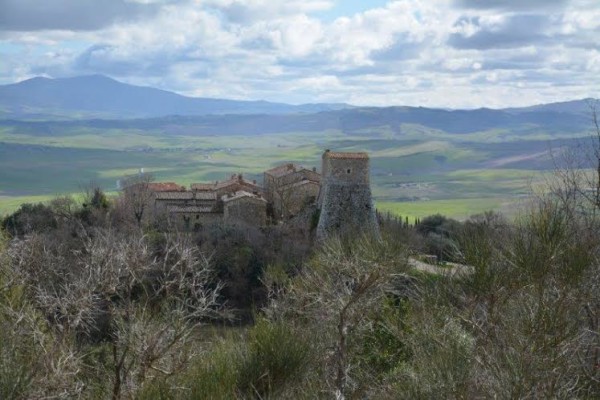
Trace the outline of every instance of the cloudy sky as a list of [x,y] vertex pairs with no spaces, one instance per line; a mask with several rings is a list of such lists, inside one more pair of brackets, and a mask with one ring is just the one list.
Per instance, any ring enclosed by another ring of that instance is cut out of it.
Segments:
[[415,105],[458,108],[515,106],[588,97],[600,97],[600,0],[76,0],[0,0],[0,84],[12,83],[35,76],[62,77],[92,74],[103,74],[128,83],[152,86],[192,96],[271,100],[292,103],[317,102],[346,102],[358,105]]

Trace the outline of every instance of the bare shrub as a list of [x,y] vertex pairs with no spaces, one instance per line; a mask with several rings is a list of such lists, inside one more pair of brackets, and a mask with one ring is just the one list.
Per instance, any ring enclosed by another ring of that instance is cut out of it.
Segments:
[[299,276],[293,279],[281,298],[273,302],[266,312],[271,319],[285,321],[303,333],[313,338],[315,351],[322,355],[319,359],[320,367],[317,373],[322,381],[320,389],[334,395],[338,398],[345,398],[364,390],[367,379],[363,380],[352,359],[357,347],[361,346],[360,341],[372,326],[367,316],[369,310],[380,307],[385,296],[385,289],[392,273],[400,273],[407,268],[406,251],[395,247],[395,243],[384,241],[370,241],[365,238],[350,244],[334,239],[325,244]]
[[[50,360],[64,360],[63,364],[73,365],[73,375],[69,379],[64,371],[61,378],[64,382],[76,382],[85,379],[111,381],[110,389],[105,385],[97,390],[116,399],[127,393],[134,393],[146,380],[175,374],[185,366],[195,351],[187,344],[196,326],[215,313],[219,286],[210,286],[212,270],[210,260],[202,255],[186,236],[167,236],[162,253],[158,256],[150,250],[145,237],[141,235],[123,235],[111,230],[98,229],[78,243],[57,243],[39,234],[13,242],[9,251],[11,270],[17,275],[13,283],[19,285],[43,318],[35,320],[31,318],[31,324],[41,326],[37,330],[30,326],[32,334],[41,331],[36,344],[43,347],[46,341],[54,341],[53,349],[43,348],[45,354],[51,354]],[[86,356],[90,344],[106,342],[95,349],[96,357]],[[46,383],[39,382],[39,390],[44,393],[57,393]],[[79,370],[89,371],[87,377]]]

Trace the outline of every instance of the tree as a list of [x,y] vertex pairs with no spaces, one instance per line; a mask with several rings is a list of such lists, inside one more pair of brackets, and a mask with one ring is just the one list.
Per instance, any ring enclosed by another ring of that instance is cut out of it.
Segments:
[[[285,220],[289,217],[290,212],[289,212],[292,200],[295,193],[294,192],[293,188],[282,184],[277,184],[274,190],[276,195],[275,199],[279,200],[279,208],[275,209],[277,219]],[[277,202],[274,203],[277,204]]]
[[364,385],[371,383],[368,378],[360,377],[355,368],[358,363],[355,357],[358,348],[362,346],[365,336],[370,330],[372,325],[367,316],[381,306],[386,295],[385,289],[393,273],[403,273],[408,267],[406,254],[403,248],[398,249],[392,242],[363,239],[349,244],[334,239],[325,244],[301,273],[289,282],[289,286],[283,289],[283,295],[274,301],[266,311],[267,315],[275,321],[283,320],[314,340],[316,352],[321,355],[323,371],[319,371],[325,387],[338,399],[353,398],[364,389]]
[[587,140],[580,142],[576,148],[570,148],[556,154],[552,153],[555,166],[555,171],[553,179],[549,184],[550,191],[576,214],[591,214],[596,215],[600,210],[600,101],[591,99],[588,103],[591,120],[591,132]]
[[[217,314],[217,300],[221,285],[212,281],[212,261],[197,250],[189,236],[165,235],[164,245],[157,251],[151,251],[147,238],[139,233],[122,233],[104,228],[94,230],[92,235],[79,238],[68,244],[54,240],[50,235],[32,234],[25,239],[12,241],[6,266],[11,276],[8,289],[27,296],[29,309],[20,304],[0,308],[0,327],[3,312],[11,315],[12,332],[23,330],[31,340],[28,352],[37,355],[39,366],[31,377],[31,388],[25,397],[32,398],[65,397],[82,397],[82,391],[95,387],[103,392],[84,397],[129,398],[148,381],[165,379],[183,369],[195,352],[189,344],[195,329],[208,318]],[[93,369],[94,375],[88,378],[82,371]]]
[[50,207],[41,203],[35,204],[25,203],[19,209],[12,214],[7,216],[2,222],[1,227],[14,236],[22,236],[36,231],[41,232],[55,229],[57,226],[57,222],[54,213]]
[[135,220],[138,226],[141,226],[144,216],[149,208],[152,204],[153,197],[153,193],[150,187],[151,182],[154,180],[152,174],[143,173],[133,176],[128,177],[122,180],[123,191],[120,199],[124,208],[133,214]]

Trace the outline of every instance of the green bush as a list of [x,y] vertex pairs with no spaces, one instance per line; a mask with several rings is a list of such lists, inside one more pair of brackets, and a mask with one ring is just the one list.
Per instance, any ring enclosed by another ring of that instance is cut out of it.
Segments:
[[183,386],[190,389],[184,392],[181,398],[194,399],[211,399],[218,400],[233,399],[237,397],[237,381],[240,358],[239,351],[236,344],[232,341],[227,341],[218,345],[211,351],[207,354],[199,358],[184,379]]
[[270,397],[285,389],[290,383],[300,382],[310,359],[310,347],[288,327],[282,323],[272,323],[265,320],[259,320],[249,333],[248,344],[242,363],[238,371],[239,377],[238,385],[240,392],[250,396],[254,394],[261,398]]
[[437,399],[472,398],[472,390],[476,385],[471,381],[475,357],[475,340],[460,324],[457,320],[450,317],[438,304],[433,314],[423,308],[408,321],[411,329],[401,331],[401,338],[406,344],[410,353],[409,360],[398,364],[397,368],[389,373],[387,379],[388,384],[378,396],[397,399]]
[[[239,339],[230,338],[217,345],[213,350],[198,358],[186,376],[181,386],[189,388],[175,397],[180,398],[198,399],[269,398],[275,397],[301,383],[311,361],[311,347],[286,325],[261,319],[249,331],[245,340],[238,343]],[[154,394],[161,389],[155,386],[151,389]]]
[[57,228],[57,222],[53,210],[48,206],[41,203],[35,204],[25,203],[17,211],[10,215],[6,216],[2,222],[2,228],[8,233],[13,236],[22,236],[34,232],[44,232],[51,231]]
[[[357,358],[362,367],[375,376],[387,373],[409,357],[409,348],[396,332],[398,330],[407,331],[409,328],[406,322],[410,308],[408,300],[388,298],[384,301],[384,305],[381,310],[372,317],[373,321],[373,327],[366,333],[362,343],[362,349],[359,350]],[[394,329],[389,329],[392,324]]]
[[12,329],[6,324],[10,323],[4,319],[0,314],[0,399],[17,399],[26,398],[35,368],[34,362],[24,350],[22,345]]

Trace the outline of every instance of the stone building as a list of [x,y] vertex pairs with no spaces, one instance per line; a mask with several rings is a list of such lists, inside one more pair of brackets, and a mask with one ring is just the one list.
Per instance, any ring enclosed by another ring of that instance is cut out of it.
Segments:
[[310,169],[305,168],[295,164],[289,163],[271,169],[264,172],[264,190],[265,198],[272,204],[274,216],[278,219],[286,219],[296,214],[307,204],[316,201],[320,190],[321,175],[316,172],[316,168]]
[[272,221],[267,214],[268,206],[273,210],[274,221],[289,221],[292,216],[312,215],[306,206],[312,205],[320,210],[317,232],[317,238],[324,239],[333,235],[356,235],[362,233],[380,235],[371,195],[369,176],[369,158],[366,153],[332,152],[328,150],[322,156],[322,177],[314,168],[310,169],[294,164],[288,163],[265,171],[263,186],[258,185],[256,181],[246,181],[241,174],[232,175],[230,179],[208,183],[193,183],[189,190],[172,182],[147,184],[155,211],[165,213],[171,222],[187,230],[197,229],[207,224],[219,223],[263,226]]
[[371,196],[370,183],[369,157],[367,153],[333,152],[326,150],[322,157],[322,164],[323,180],[318,202],[321,211],[317,228],[317,238],[324,239],[333,235],[339,235],[344,236],[348,235],[371,234],[379,237],[379,228]]
[[198,230],[204,226],[216,224],[223,222],[223,213],[216,211],[212,207],[190,206],[173,206],[168,209],[167,214],[171,223],[177,226],[181,229],[188,230]]
[[263,198],[252,193],[242,191],[238,191],[233,194],[223,196],[222,200],[224,207],[224,222],[230,224],[246,224],[252,226],[262,226],[266,225],[266,215],[267,201]]
[[[196,230],[205,225],[220,223],[243,223],[261,226],[266,225],[266,201],[262,195],[262,188],[254,181],[250,182],[243,179],[242,174],[234,174],[228,180],[209,183],[195,183],[191,185],[191,190],[171,182],[147,183],[145,188],[149,194],[148,199],[152,204],[155,215],[166,215],[170,223],[184,230]],[[133,191],[134,185],[125,189],[125,191]]]
[[129,186],[133,188],[141,186],[146,185],[149,190],[153,192],[179,192],[187,190],[185,187],[177,184],[173,182],[150,182],[146,183],[142,182],[137,182],[139,183]]
[[[297,215],[303,209],[308,205],[316,203],[321,189],[321,183],[311,180],[304,180],[282,186],[279,191],[281,197],[278,196],[276,199],[283,199],[285,206],[285,216],[289,217]],[[279,205],[280,209],[283,208],[279,203],[275,203],[275,206]]]
[[233,193],[239,191],[246,191],[253,194],[262,195],[263,191],[262,187],[259,186],[255,180],[251,181],[248,181],[243,178],[242,174],[233,174],[230,179],[223,181],[216,181],[213,183],[194,183],[190,186],[192,191],[197,192],[215,192],[219,198],[224,195]]
[[218,211],[218,204],[216,192],[189,191],[184,189],[184,191],[162,191],[154,193],[154,207],[155,213],[168,215],[171,222],[180,227],[186,229],[198,229],[203,225],[210,224],[222,221],[222,215]]

